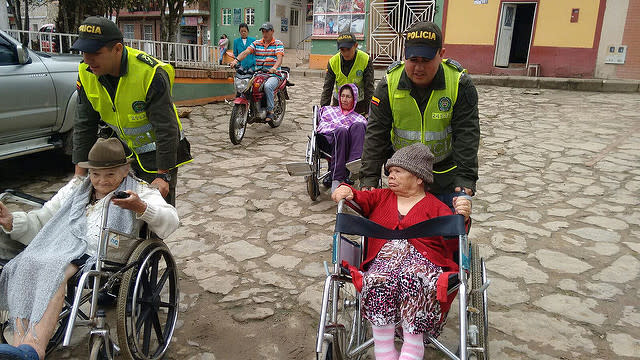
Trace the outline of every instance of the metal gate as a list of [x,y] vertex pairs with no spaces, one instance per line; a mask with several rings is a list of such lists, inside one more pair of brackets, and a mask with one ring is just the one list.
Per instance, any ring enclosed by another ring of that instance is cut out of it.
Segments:
[[404,42],[403,33],[414,24],[421,21],[433,21],[436,4],[436,0],[371,0],[370,5],[370,15],[369,52],[373,59],[374,65],[388,65],[395,61],[402,60],[403,54]]

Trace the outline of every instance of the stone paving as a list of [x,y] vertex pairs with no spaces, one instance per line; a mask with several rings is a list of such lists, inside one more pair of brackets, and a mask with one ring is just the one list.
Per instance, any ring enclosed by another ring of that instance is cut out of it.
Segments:
[[[619,359],[640,357],[640,95],[521,89],[479,86],[482,138],[480,150],[480,178],[473,211],[474,223],[469,237],[480,245],[492,283],[489,289],[490,350],[492,359]],[[295,78],[285,119],[278,129],[259,124],[249,125],[242,145],[232,146],[227,136],[230,106],[223,103],[191,108],[190,118],[182,120],[197,160],[181,169],[177,201],[182,227],[167,241],[182,271],[181,321],[168,357],[172,359],[312,359],[324,268],[321,261],[328,260],[335,208],[326,191],[314,203],[308,198],[302,178],[289,177],[284,166],[287,162],[302,161],[311,124],[311,107],[319,98],[321,78]],[[69,177],[68,173],[25,185],[25,179],[2,186],[22,186],[26,192],[48,197]],[[297,349],[276,333],[268,332],[272,324],[304,334]],[[447,345],[455,343],[456,315],[454,310],[442,338]],[[51,358],[81,358],[76,351],[62,350]],[[430,350],[425,358],[443,358]],[[242,350],[227,348],[238,343],[243,344]],[[243,331],[232,331],[233,326],[241,326]]]

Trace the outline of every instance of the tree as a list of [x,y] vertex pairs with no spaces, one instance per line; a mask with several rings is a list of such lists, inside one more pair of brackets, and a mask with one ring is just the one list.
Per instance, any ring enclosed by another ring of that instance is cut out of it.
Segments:
[[160,11],[161,29],[161,40],[169,42],[176,42],[179,29],[179,23],[184,11],[184,3],[191,4],[198,2],[198,0],[189,0],[185,1],[181,0],[128,0],[127,8],[131,11]]

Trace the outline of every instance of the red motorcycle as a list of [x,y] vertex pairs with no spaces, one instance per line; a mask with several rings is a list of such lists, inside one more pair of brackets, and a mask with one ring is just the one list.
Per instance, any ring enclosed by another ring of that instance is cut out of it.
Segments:
[[281,80],[274,92],[274,102],[273,115],[271,120],[267,122],[266,99],[264,91],[264,84],[268,78],[274,75],[269,73],[265,70],[260,69],[255,71],[238,67],[234,79],[234,84],[236,91],[236,97],[233,102],[233,108],[229,124],[229,135],[231,142],[235,145],[239,144],[243,138],[245,134],[247,124],[254,123],[268,123],[270,127],[275,128],[281,124],[286,110],[286,102],[289,98],[286,87],[294,85],[288,81],[290,68],[282,67],[275,75],[279,76]]

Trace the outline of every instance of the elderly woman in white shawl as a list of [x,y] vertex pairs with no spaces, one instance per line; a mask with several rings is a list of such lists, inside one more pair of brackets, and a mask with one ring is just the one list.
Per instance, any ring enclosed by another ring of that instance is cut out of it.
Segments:
[[8,310],[14,326],[14,345],[0,344],[0,359],[44,359],[47,344],[55,328],[58,316],[63,306],[66,283],[79,267],[90,268],[95,262],[104,202],[106,196],[115,191],[125,191],[130,195],[125,199],[112,198],[109,212],[108,227],[127,234],[136,234],[145,221],[151,230],[161,238],[167,237],[178,228],[179,221],[176,209],[165,202],[159,191],[129,174],[129,164],[119,139],[99,139],[89,153],[88,161],[77,164],[90,170],[88,178],[74,178],[41,208],[28,213],[20,212],[10,213],[0,201],[0,223],[2,230],[15,240],[29,245],[3,268],[0,278],[0,310]]

